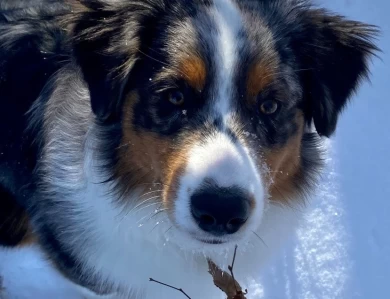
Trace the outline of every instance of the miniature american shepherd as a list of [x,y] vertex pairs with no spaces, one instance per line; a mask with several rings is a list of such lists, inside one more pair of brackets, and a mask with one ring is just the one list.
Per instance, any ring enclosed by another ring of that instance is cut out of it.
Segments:
[[0,0],[0,245],[13,250],[25,246],[33,247],[44,255],[58,272],[90,298],[183,298],[179,292],[149,282],[150,277],[181,288],[193,298],[219,298],[224,295],[214,284],[208,270],[208,259],[225,270],[231,262],[234,248],[238,246],[235,268],[235,277],[244,284],[259,275],[265,264],[297,227],[307,198],[315,191],[323,164],[323,142],[335,132],[339,115],[361,82],[368,78],[370,58],[378,51],[375,42],[377,27],[344,18],[303,0]]

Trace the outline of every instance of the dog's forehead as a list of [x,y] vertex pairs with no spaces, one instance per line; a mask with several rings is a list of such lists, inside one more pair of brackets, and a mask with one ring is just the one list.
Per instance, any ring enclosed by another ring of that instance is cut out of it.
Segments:
[[[220,99],[218,109],[227,110],[226,102],[232,96],[245,98],[248,94],[253,97],[272,84],[277,85],[279,89],[284,88],[286,92],[299,93],[299,87],[294,74],[294,65],[285,60],[292,55],[286,55],[282,58],[277,41],[275,30],[263,16],[261,7],[257,1],[214,0],[210,3],[199,5],[194,11],[183,13],[180,17],[170,18],[166,24],[163,51],[168,64],[172,69],[171,74],[184,75],[191,85],[200,91],[207,83],[213,99]],[[290,97],[291,101],[300,95]]]
[[257,5],[252,8],[249,4],[254,1],[216,0],[209,2],[202,2],[190,10],[183,10],[179,15],[175,12],[168,16],[166,31],[166,39],[170,41],[165,43],[165,49],[170,55],[175,54],[179,51],[201,54],[205,55],[211,51],[220,51],[220,56],[224,55],[228,62],[232,63],[232,54],[238,54],[242,57],[246,54],[254,56],[273,43],[272,34],[270,29],[260,15],[261,10]]
[[[251,64],[258,64],[262,61],[262,66],[269,65],[265,60],[274,60],[273,68],[276,64],[277,56],[275,49],[274,37],[272,31],[261,17],[259,9],[251,10],[244,3],[233,0],[214,0],[210,2],[199,4],[194,10],[188,11],[184,10],[181,14],[168,18],[162,43],[163,52],[167,59],[169,64],[176,66],[184,60],[193,60],[194,56],[203,61],[206,70],[214,75],[225,73],[238,73],[244,71],[248,72]],[[233,76],[229,77],[233,80]]]

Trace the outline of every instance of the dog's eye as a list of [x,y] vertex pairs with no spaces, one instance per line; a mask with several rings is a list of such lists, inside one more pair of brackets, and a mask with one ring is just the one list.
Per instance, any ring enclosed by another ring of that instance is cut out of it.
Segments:
[[168,100],[173,104],[177,106],[180,106],[184,104],[185,98],[183,92],[182,92],[179,90],[173,90],[168,93]]
[[266,100],[260,104],[260,112],[264,114],[269,115],[276,113],[279,107],[279,103],[275,100]]

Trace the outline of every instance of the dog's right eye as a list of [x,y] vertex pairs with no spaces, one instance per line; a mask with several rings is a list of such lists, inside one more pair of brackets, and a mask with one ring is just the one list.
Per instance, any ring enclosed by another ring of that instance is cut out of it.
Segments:
[[185,100],[184,93],[179,90],[170,90],[167,95],[167,100],[168,98],[169,102],[176,106],[180,106],[184,104]]
[[273,100],[267,100],[263,102],[262,102],[260,106],[260,112],[266,115],[271,115],[277,112],[278,108],[279,108],[279,104],[277,101]]

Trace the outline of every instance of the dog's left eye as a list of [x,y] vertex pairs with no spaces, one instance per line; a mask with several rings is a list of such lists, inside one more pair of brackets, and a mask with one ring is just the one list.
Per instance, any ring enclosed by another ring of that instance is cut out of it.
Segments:
[[268,115],[270,115],[276,113],[279,107],[279,103],[277,101],[273,100],[266,100],[260,104],[260,109],[261,113]]
[[171,90],[173,91],[169,91],[167,97],[169,101],[170,102],[175,105],[178,106],[180,106],[184,104],[185,98],[183,92],[182,92],[179,90]]

